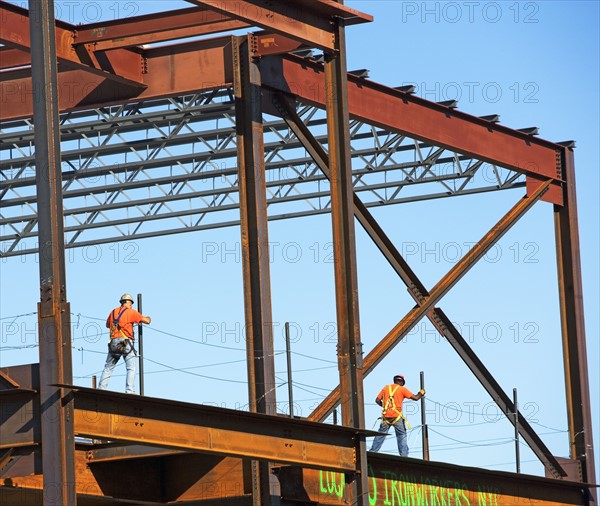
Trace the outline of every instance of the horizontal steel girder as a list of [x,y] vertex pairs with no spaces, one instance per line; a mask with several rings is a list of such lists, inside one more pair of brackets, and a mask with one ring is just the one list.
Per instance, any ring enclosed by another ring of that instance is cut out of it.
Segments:
[[[410,458],[394,457],[368,452],[369,476],[368,504],[381,505],[500,505],[533,504],[543,506],[581,505],[584,497],[581,484],[518,474],[478,469]],[[293,503],[328,505],[339,505],[345,481],[343,474],[295,467],[283,467],[275,470],[280,481],[283,500]]]
[[63,386],[72,389],[75,399],[75,435],[85,437],[132,442],[154,446],[252,458],[270,461],[300,464],[304,466],[344,471],[355,471],[355,447],[359,439],[375,433],[346,427],[332,426],[279,417],[145,397],[134,396],[72,386]]
[[266,0],[252,0],[220,1],[188,0],[189,2],[221,13],[231,18],[240,20],[254,26],[278,33],[299,41],[310,47],[314,47],[326,50],[334,50],[334,28],[331,18],[339,18],[344,19],[347,25],[373,21],[372,16],[353,9],[333,0],[288,0],[284,2],[273,2]]
[[[141,55],[128,50],[119,50],[104,54],[97,58],[92,52],[88,52],[86,48],[75,49],[73,44],[74,31],[75,27],[62,22],[57,22],[55,27],[56,37],[56,56],[60,64],[72,69],[79,69],[95,75],[101,79],[107,79],[111,81],[113,86],[119,86],[141,90],[144,86],[141,81],[143,68]],[[29,19],[30,11],[2,1],[0,5],[0,42],[7,47],[26,52],[31,50]]]

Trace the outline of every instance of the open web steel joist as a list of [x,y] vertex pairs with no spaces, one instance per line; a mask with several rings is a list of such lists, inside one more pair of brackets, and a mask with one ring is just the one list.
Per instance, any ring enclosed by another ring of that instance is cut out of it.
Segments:
[[[239,201],[234,106],[230,89],[223,89],[194,95],[112,107],[78,113],[65,113],[61,118],[64,215],[67,248],[234,225],[239,222]],[[526,178],[517,172],[356,120],[350,121],[354,190],[367,207],[522,187]],[[270,220],[330,213],[331,206],[328,180],[307,151],[282,119],[264,122],[266,183]],[[1,256],[10,256],[36,252],[37,224],[33,136],[32,125],[20,121],[6,124],[0,137],[0,167],[4,176],[0,183],[2,226],[0,230]],[[324,113],[314,106],[304,105],[299,108],[299,115],[321,144],[327,145]]]
[[[81,430],[82,417],[70,386],[70,344],[64,248],[239,225],[242,233],[244,292],[248,346],[248,387],[251,410],[270,417],[273,369],[267,220],[331,213],[335,253],[336,293],[340,384],[309,418],[319,422],[342,400],[342,421],[354,435],[364,427],[362,380],[421,317],[427,316],[448,340],[510,420],[516,408],[436,303],[490,247],[538,200],[554,203],[572,462],[580,466],[582,483],[595,480],[579,260],[572,149],[499,124],[494,117],[476,118],[446,105],[425,101],[405,89],[392,89],[346,72],[344,27],[372,20],[370,16],[331,0],[192,2],[192,8],[76,27],[53,19],[53,1],[41,0],[29,11],[1,1],[0,93],[2,127],[0,133],[0,255],[13,256],[41,251],[40,258],[40,379],[38,408],[32,406],[31,431],[42,431],[44,452],[41,464],[45,506],[70,503],[84,496],[73,481],[83,473],[79,454],[73,448],[73,434],[97,435],[90,424]],[[369,212],[368,207],[519,187],[527,193],[432,290],[426,290]],[[417,305],[363,358],[359,333],[354,236],[354,215],[407,286]],[[235,489],[255,504],[275,504],[279,495],[291,501],[315,501],[315,495],[289,485],[325,483],[305,470],[274,469],[275,455],[230,450],[222,465],[236,467],[242,488]],[[352,471],[347,480],[328,474],[326,491],[366,505],[380,483],[368,465],[363,435],[352,441],[353,454],[343,453],[344,467],[336,468],[330,455],[282,458],[283,463]],[[0,458],[1,468],[5,471],[29,453],[35,464],[39,439],[17,440],[14,420],[2,426],[9,442]],[[567,465],[554,457],[527,423],[518,429],[552,476],[565,477]],[[141,398],[135,416],[145,425],[152,445],[176,446],[159,437],[165,427],[142,416],[151,407]],[[114,423],[119,411],[97,407],[95,413],[110,412],[100,437],[120,438]],[[8,374],[2,374],[4,398],[28,396]],[[550,505],[595,501],[595,493],[585,491],[582,496],[567,492]],[[211,36],[248,27],[262,29],[246,35]],[[3,422],[25,409],[19,404],[3,414]],[[316,48],[325,53],[321,59],[298,51]],[[418,479],[398,480],[418,493]],[[538,492],[527,492],[528,484],[518,496],[538,500]],[[193,451],[220,453],[208,443]],[[272,425],[264,437],[277,437],[278,426]],[[109,461],[132,458],[117,451]],[[140,442],[135,435],[122,433],[121,439]],[[192,432],[206,435],[208,429],[200,424]],[[317,500],[328,505],[326,494],[316,494]],[[161,495],[155,502],[178,499]],[[243,466],[234,456],[247,458]]]

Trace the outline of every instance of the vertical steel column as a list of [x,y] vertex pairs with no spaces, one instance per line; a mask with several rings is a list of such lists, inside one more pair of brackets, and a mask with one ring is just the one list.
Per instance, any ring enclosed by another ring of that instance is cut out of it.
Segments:
[[[570,438],[570,457],[580,462],[584,482],[595,483],[595,471],[591,411],[586,347],[581,269],[573,149],[564,148],[562,154],[562,176],[565,181],[563,194],[564,205],[554,207],[559,289],[567,406]],[[593,487],[590,492],[589,504],[597,504],[597,491]]]
[[57,85],[57,68],[55,38],[54,0],[30,0],[30,22],[36,179],[39,240],[40,302],[38,306],[40,373],[40,417],[42,441],[43,501],[44,506],[76,505],[74,457],[73,402],[70,394],[52,384],[72,384],[72,370],[70,320],[70,308],[66,298],[66,285],[64,245],[61,162]]
[[[235,100],[241,238],[248,375],[249,401],[251,411],[276,415],[276,402],[270,280],[266,187],[265,173],[263,127],[262,123],[260,70],[252,58],[248,37],[233,37],[234,86]],[[278,481],[270,472],[268,463],[252,462],[253,505],[277,504],[279,498]]]
[[[345,41],[345,32],[342,20],[336,20],[335,35],[336,53],[326,55],[325,68],[326,100],[329,154],[329,166],[331,174],[332,218],[337,322],[338,328],[338,363],[340,378],[340,394],[343,425],[360,428],[365,428],[363,383],[362,348],[360,335],[355,237],[353,192],[350,142]],[[366,443],[362,440],[357,443],[357,475],[348,488],[350,504],[368,504],[368,493]]]

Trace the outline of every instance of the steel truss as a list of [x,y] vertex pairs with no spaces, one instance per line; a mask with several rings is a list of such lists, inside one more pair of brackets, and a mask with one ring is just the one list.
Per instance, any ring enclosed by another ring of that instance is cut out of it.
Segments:
[[[230,226],[239,224],[239,211],[234,104],[230,87],[194,95],[67,113],[61,116],[61,147],[66,246],[70,248]],[[354,190],[369,207],[523,187],[526,179],[519,173],[353,119],[350,125]],[[331,208],[329,181],[283,120],[272,117],[264,125],[266,179],[270,220],[329,213]],[[0,246],[0,257],[31,254],[37,251],[37,212],[35,192],[35,155],[32,120],[5,123],[0,133]],[[299,104],[298,114],[323,146],[327,147],[324,112],[315,106]]]

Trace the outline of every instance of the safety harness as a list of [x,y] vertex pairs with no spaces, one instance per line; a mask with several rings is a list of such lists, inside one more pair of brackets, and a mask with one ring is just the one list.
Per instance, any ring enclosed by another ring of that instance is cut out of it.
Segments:
[[113,319],[113,322],[110,331],[111,336],[109,337],[113,338],[113,335],[116,329],[117,330],[121,333],[121,337],[128,339],[129,337],[124,332],[119,323],[120,319],[125,311],[129,308],[125,307],[120,312],[117,317]]
[[117,317],[113,319],[112,325],[110,329],[110,334],[111,340],[108,344],[109,350],[112,354],[111,341],[112,342],[114,332],[117,330],[122,334],[119,337],[123,338],[123,341],[119,343],[116,343],[117,353],[122,355],[126,354],[127,346],[130,346],[135,355],[137,355],[137,351],[133,344],[133,338],[131,338],[125,334],[119,322],[122,315],[129,308],[125,307],[120,312]]
[[[388,385],[388,398],[385,404],[386,405],[382,405],[382,422],[388,425],[395,425],[400,419],[404,420],[407,429],[411,428],[406,418],[403,414],[401,410],[396,407],[394,397],[395,393],[399,387],[397,384],[392,390],[392,385]],[[398,414],[392,421],[385,415],[388,411],[392,411]]]

